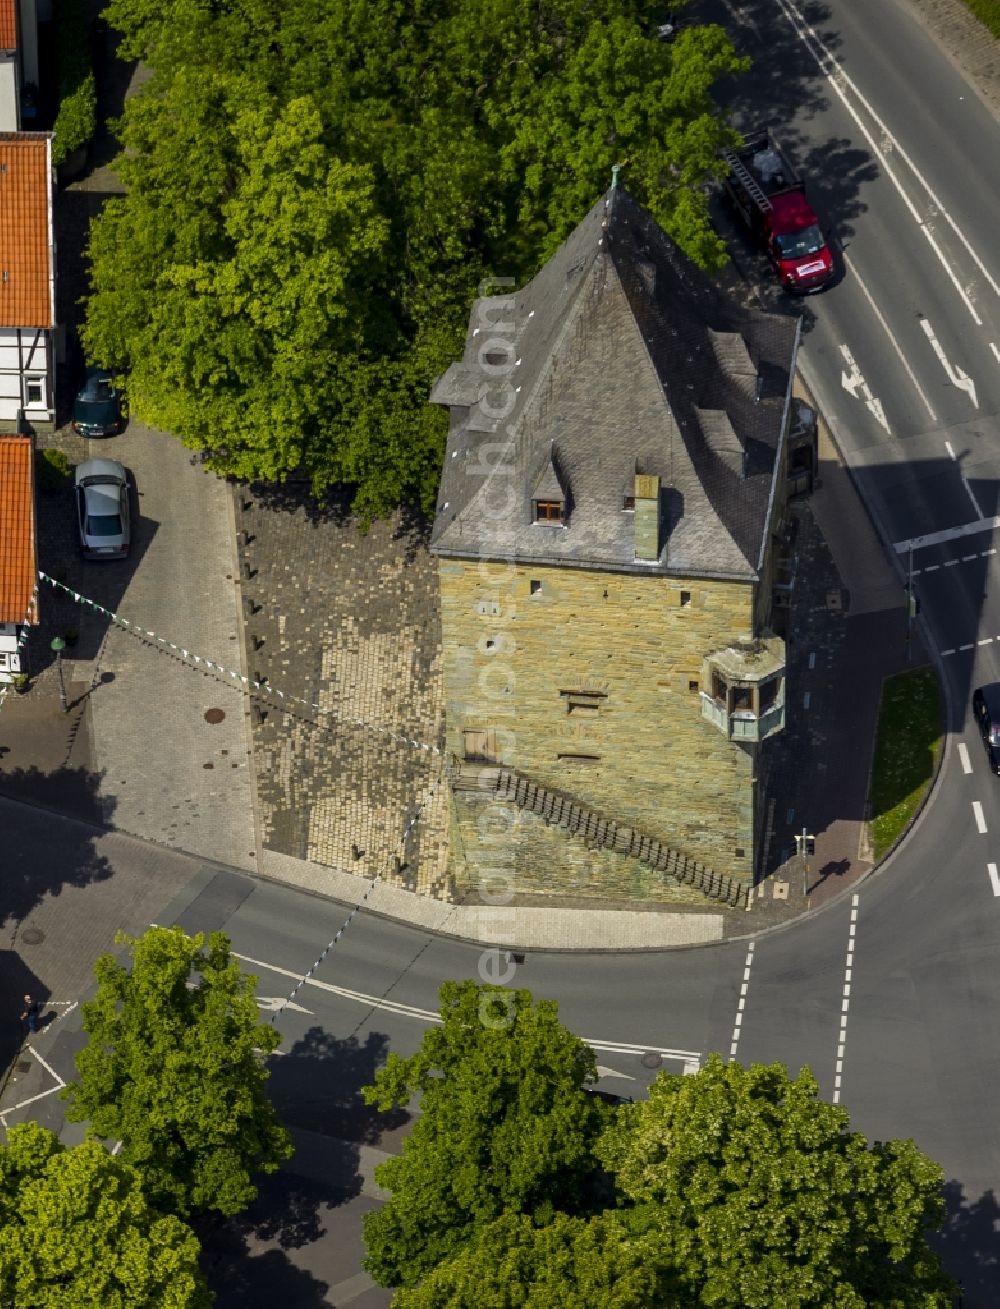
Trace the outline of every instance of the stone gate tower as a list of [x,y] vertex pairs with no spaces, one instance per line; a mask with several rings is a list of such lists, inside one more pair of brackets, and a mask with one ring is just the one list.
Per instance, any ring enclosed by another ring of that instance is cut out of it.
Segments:
[[721,294],[624,190],[613,188],[599,201],[535,277],[521,290],[485,295],[474,303],[463,358],[437,380],[430,399],[451,409],[450,430],[432,542],[440,577],[451,798],[451,867],[459,888],[479,893],[667,900],[711,895],[752,881],[760,836],[759,754],[763,742],[785,724],[784,645],[771,629],[775,543],[782,524],[791,385],[799,334],[798,320],[745,309]]

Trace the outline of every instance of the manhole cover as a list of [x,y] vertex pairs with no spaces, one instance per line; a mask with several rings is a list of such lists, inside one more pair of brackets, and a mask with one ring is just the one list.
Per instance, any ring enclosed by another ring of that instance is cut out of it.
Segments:
[[659,1067],[662,1061],[661,1056],[655,1052],[647,1052],[642,1055],[641,1062],[644,1067],[651,1069]]
[[219,708],[210,708],[205,712],[204,717],[205,721],[210,724],[217,724],[222,722],[225,717],[225,711]]
[[15,1064],[15,1071],[22,1075],[30,1071],[32,1064],[28,1061],[20,1061]]
[[23,931],[20,938],[23,943],[27,945],[37,945],[43,942],[45,938],[44,932],[37,928],[32,927]]

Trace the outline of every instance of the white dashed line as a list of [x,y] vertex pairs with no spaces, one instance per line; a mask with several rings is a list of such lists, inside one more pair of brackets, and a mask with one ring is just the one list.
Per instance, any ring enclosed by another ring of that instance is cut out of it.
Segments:
[[968,750],[965,744],[960,742],[958,745],[958,752],[963,771],[967,775],[972,773],[972,765],[969,756]]
[[986,834],[988,830],[981,802],[977,801],[973,801],[972,806],[978,831],[981,834]]
[[943,567],[948,568],[955,566],[961,561],[957,558],[946,561],[943,565]]
[[994,638],[990,637],[989,638],[985,638],[978,641],[977,645],[981,647],[986,645],[991,644]]
[[748,947],[736,1016],[732,1037],[730,1053],[730,1059],[735,1060],[738,1046],[751,969],[753,961],[755,942],[751,941]]
[[815,663],[816,657],[815,652],[810,652],[808,660],[808,668],[811,670],[815,668]]
[[959,652],[965,652],[971,650],[975,648],[975,643],[967,643],[958,647]]
[[996,863],[988,863],[988,871],[992,887],[994,897],[1000,897],[1000,874],[999,876]]
[[849,937],[845,965],[845,977],[842,1004],[842,1009],[835,1067],[833,1102],[839,1104],[841,1091],[844,1053],[846,1045],[846,1032],[847,1018],[850,1002],[851,981],[858,914],[859,894],[855,892],[852,896],[852,906],[849,930]]
[[1000,351],[995,343],[991,341],[989,344],[992,352],[993,352],[999,363],[1000,361]]
[[803,708],[807,710],[810,706],[811,698],[811,691],[805,691],[803,698]]

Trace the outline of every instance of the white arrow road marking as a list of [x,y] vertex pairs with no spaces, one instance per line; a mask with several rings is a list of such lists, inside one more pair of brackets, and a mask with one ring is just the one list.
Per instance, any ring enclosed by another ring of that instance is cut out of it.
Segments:
[[975,385],[971,377],[956,365],[951,364],[938,340],[928,319],[921,316],[920,320],[921,326],[941,364],[953,385],[966,391],[975,407],[979,408]]
[[615,1078],[627,1080],[636,1080],[636,1078],[609,1068],[598,1065],[596,1071],[599,1077],[610,1078]]
[[257,997],[258,1007],[265,1011],[274,1012],[280,1009],[287,1009],[313,1016],[314,1012],[307,1009],[296,1003],[287,1000],[283,997]]
[[958,748],[958,752],[964,774],[969,774],[973,771],[967,748],[964,743],[959,743]]
[[866,406],[887,433],[891,435],[881,402],[873,394],[865,381],[849,347],[845,344],[840,344],[840,350],[851,373],[842,371],[841,378],[842,385],[854,398],[858,398],[859,392]]
[[988,871],[992,886],[994,897],[1000,897],[1000,874],[999,876],[996,863],[988,863]]
[[975,800],[972,804],[975,820],[979,834],[987,834],[987,827],[981,803]]

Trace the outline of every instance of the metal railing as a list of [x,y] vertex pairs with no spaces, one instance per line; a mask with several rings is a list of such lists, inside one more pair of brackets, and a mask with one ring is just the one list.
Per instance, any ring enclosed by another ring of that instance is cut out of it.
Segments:
[[453,756],[448,769],[451,786],[458,791],[486,791],[535,814],[548,824],[559,827],[596,848],[605,848],[636,859],[648,867],[701,891],[706,896],[736,907],[747,907],[752,887],[742,880],[720,873],[630,826],[604,816],[568,797],[534,782],[508,768],[479,766],[469,770]]

